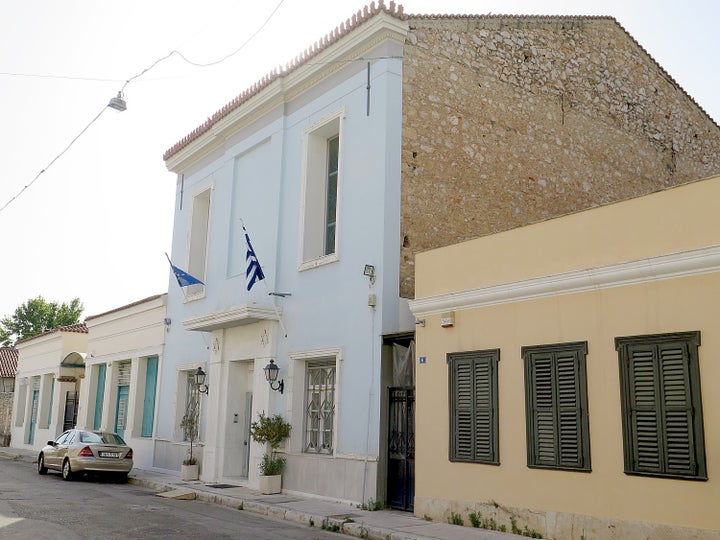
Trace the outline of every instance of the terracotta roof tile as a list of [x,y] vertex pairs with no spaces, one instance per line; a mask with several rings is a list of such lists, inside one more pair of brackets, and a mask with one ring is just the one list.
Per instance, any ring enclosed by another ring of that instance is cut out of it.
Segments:
[[0,378],[14,378],[17,372],[18,352],[16,349],[8,347],[0,347]]

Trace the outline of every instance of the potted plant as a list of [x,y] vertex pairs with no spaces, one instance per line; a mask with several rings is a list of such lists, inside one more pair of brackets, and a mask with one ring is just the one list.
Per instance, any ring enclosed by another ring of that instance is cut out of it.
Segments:
[[197,459],[193,454],[193,445],[198,433],[198,419],[195,410],[187,411],[182,419],[180,426],[184,431],[190,443],[189,451],[181,466],[181,476],[183,481],[196,480],[199,478]]
[[270,451],[264,454],[259,466],[260,472],[260,491],[264,494],[280,493],[282,484],[281,475],[287,460],[276,452],[283,441],[289,437],[292,426],[279,415],[267,416],[261,411],[257,420],[251,423],[250,433],[253,440],[261,444],[266,444]]

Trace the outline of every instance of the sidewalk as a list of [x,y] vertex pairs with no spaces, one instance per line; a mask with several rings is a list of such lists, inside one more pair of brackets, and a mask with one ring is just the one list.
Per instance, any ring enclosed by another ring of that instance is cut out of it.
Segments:
[[[161,493],[174,490],[188,490],[197,494],[195,499],[269,516],[276,519],[282,519],[313,527],[323,528],[354,537],[372,540],[509,540],[525,538],[517,535],[423,520],[409,513],[389,510],[366,511],[350,505],[295,495],[264,495],[250,488],[231,486],[227,484],[207,484],[201,481],[182,482],[178,471],[177,475],[139,469],[133,469],[130,474],[129,482]],[[0,458],[13,459],[34,463],[36,456],[34,452],[1,447]]]

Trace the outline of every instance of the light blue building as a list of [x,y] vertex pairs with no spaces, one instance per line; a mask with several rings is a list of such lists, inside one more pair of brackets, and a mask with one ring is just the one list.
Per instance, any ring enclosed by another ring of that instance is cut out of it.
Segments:
[[[178,175],[171,261],[205,283],[181,288],[171,279],[167,308],[169,327],[161,376],[154,467],[177,470],[189,447],[180,424],[188,403],[196,398],[191,378],[199,366],[207,373],[208,393],[201,396],[200,472],[201,480],[258,486],[258,462],[265,449],[249,440],[249,424],[261,412],[283,415],[292,425],[292,434],[284,449],[287,459],[282,489],[352,502],[385,500],[388,468],[393,466],[388,447],[388,386],[412,385],[412,379],[393,381],[393,345],[410,345],[414,323],[406,302],[399,296],[402,54],[408,23],[392,9],[373,10],[332,34],[282,72],[274,72],[235,99],[165,154],[167,168]],[[266,279],[247,289],[245,225]],[[263,369],[271,361],[278,366],[282,391],[270,388]]]

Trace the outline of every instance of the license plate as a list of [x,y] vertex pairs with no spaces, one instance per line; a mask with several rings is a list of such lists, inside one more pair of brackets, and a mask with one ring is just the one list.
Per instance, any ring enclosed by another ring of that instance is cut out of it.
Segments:
[[120,453],[116,452],[99,452],[99,456],[101,457],[114,458],[118,458],[120,457]]

